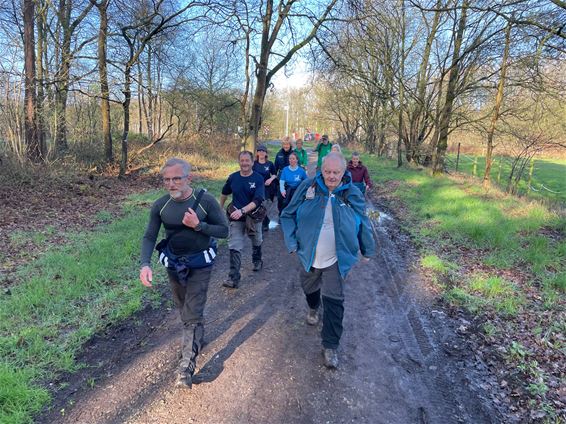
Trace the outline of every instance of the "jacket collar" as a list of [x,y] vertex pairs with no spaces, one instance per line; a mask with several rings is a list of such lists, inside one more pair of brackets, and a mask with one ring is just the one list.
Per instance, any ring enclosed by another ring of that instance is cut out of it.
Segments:
[[[350,160],[348,163],[348,168],[355,168],[352,161]],[[361,167],[362,165],[362,161],[360,160],[357,167]]]
[[[350,188],[352,180],[350,171],[346,170],[342,179],[342,184],[334,190],[334,194],[338,193],[349,188]],[[315,180],[316,184],[322,191],[326,196],[329,191],[325,184],[321,171],[316,174]]]

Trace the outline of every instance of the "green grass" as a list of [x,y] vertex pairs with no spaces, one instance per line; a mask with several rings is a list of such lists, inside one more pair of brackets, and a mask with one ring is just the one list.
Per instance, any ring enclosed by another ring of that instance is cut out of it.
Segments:
[[[404,225],[423,249],[421,265],[439,274],[447,274],[455,265],[438,253],[441,247],[462,247],[476,254],[483,265],[500,269],[518,268],[533,274],[531,285],[537,285],[544,281],[549,304],[558,303],[550,291],[556,291],[558,297],[564,294],[566,270],[566,242],[559,237],[550,237],[547,233],[563,233],[566,228],[566,218],[538,203],[508,195],[494,189],[487,194],[476,181],[457,181],[446,176],[432,177],[425,171],[406,167],[397,168],[396,163],[363,154],[362,160],[368,167],[373,178],[378,185],[389,184],[395,188],[393,193],[405,206],[406,215]],[[457,287],[446,287],[448,298],[479,312],[484,307],[493,307],[503,313],[515,314],[523,301],[520,293],[494,275],[479,279],[470,275],[466,281],[476,281],[471,285],[462,283]],[[506,293],[495,297],[496,290],[501,290]]]
[[439,273],[446,273],[456,267],[454,264],[448,262],[441,259],[435,255],[427,255],[421,258],[421,264],[424,268],[428,268]]
[[[95,232],[66,234],[68,242],[65,246],[48,248],[37,261],[18,270],[18,280],[23,282],[11,288],[10,294],[0,298],[0,409],[0,423],[28,423],[49,402],[50,396],[45,386],[61,372],[73,372],[81,366],[75,359],[83,344],[102,328],[129,318],[147,304],[160,304],[160,292],[143,288],[138,279],[140,241],[145,228],[151,203],[166,192],[152,191],[129,197],[123,205],[124,216],[113,220],[110,213],[105,211],[98,212],[95,217],[101,224]],[[196,187],[205,186],[211,193],[218,194],[225,179],[196,181]],[[23,244],[31,233],[21,233],[12,235],[12,242]],[[155,267],[157,281],[165,280],[165,273],[161,267]]]
[[[531,184],[533,190],[528,188],[529,172],[529,166],[524,172],[523,177],[518,186],[519,193],[526,194],[531,198],[536,199],[547,199],[560,202],[566,205],[566,160],[535,159]],[[504,188],[507,186],[507,179],[511,170],[511,158],[503,156],[494,157],[491,173],[491,181]],[[458,171],[483,178],[485,167],[485,157],[481,156],[473,156],[461,155],[458,167]],[[451,171],[455,169],[456,155],[449,155]],[[476,164],[474,173],[474,161]]]

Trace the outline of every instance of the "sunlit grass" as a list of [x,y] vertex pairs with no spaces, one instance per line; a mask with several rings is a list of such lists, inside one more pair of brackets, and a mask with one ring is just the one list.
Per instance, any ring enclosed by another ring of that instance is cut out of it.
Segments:
[[[394,195],[401,200],[404,206],[404,220],[409,223],[405,227],[424,250],[421,265],[440,274],[447,274],[446,259],[434,252],[434,247],[461,246],[474,252],[485,266],[506,269],[516,268],[532,273],[533,279],[530,284],[535,286],[544,280],[548,299],[552,300],[549,290],[563,291],[566,272],[566,242],[559,237],[548,237],[544,231],[563,233],[566,226],[566,218],[538,203],[510,196],[494,188],[487,192],[478,183],[448,176],[432,177],[426,171],[407,167],[397,168],[395,163],[364,154],[361,159],[367,165],[376,184],[392,188]],[[473,286],[447,287],[447,298],[467,305],[475,312],[491,306],[502,313],[515,314],[524,299],[515,291],[520,289],[514,286],[513,291],[495,275],[482,278],[473,277]],[[491,296],[498,290],[508,290],[501,298]]]
[[[525,194],[534,199],[547,199],[561,202],[566,204],[566,160],[555,159],[551,160],[547,159],[535,159],[531,184],[531,188],[528,186],[530,163],[526,169],[522,179],[518,186],[520,193]],[[506,187],[511,169],[511,158],[502,156],[498,156],[494,158],[491,173],[491,181],[503,188]],[[470,175],[474,175],[474,160],[476,163],[475,170],[475,176],[483,177],[485,169],[485,157],[481,156],[473,156],[461,155],[458,171],[463,172]],[[455,170],[456,154],[449,155],[450,161],[450,170]]]

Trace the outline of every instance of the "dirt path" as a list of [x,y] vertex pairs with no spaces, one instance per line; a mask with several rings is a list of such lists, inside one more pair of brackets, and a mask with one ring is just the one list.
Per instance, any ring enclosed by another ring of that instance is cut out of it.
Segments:
[[305,324],[306,304],[298,282],[298,260],[284,251],[281,230],[269,230],[264,243],[266,265],[261,273],[252,273],[249,249],[244,254],[242,287],[234,292],[220,286],[227,273],[227,252],[222,250],[212,278],[206,315],[207,344],[200,358],[192,391],[173,388],[173,377],[180,347],[180,322],[175,311],[156,311],[141,316],[139,325],[113,333],[90,346],[86,354],[93,369],[84,371],[57,401],[52,411],[43,415],[39,422],[84,423],[394,423],[480,423],[499,422],[495,412],[483,402],[481,390],[472,383],[470,361],[462,340],[453,332],[449,320],[440,312],[428,310],[425,299],[419,302],[418,280],[407,272],[405,243],[391,225],[378,228],[379,256],[368,263],[356,265],[347,281],[343,340],[339,352],[342,366],[336,371],[327,370],[322,364],[319,329]]

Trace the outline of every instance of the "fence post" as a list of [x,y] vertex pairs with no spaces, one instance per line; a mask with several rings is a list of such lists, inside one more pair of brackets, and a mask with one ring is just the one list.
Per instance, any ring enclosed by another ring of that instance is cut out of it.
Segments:
[[472,174],[475,177],[477,173],[477,157],[478,156],[474,157],[473,167]]
[[528,183],[527,192],[530,192],[531,190],[532,178],[534,170],[534,158],[531,158],[529,172],[529,178]]
[[461,143],[460,142],[458,143],[457,156],[455,169],[456,173],[458,171],[459,159],[460,153],[460,149]]

